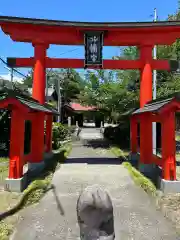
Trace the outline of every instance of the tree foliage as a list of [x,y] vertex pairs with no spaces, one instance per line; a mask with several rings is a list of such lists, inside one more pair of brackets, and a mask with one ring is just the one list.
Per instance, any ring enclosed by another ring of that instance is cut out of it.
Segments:
[[[61,89],[61,93],[63,96],[64,101],[67,102],[71,100],[72,99],[76,99],[78,94],[80,93],[80,91],[84,86],[84,82],[82,78],[78,72],[73,69],[60,69],[56,70],[50,69],[52,70],[47,71],[47,83],[48,87],[51,87],[58,91],[58,81]],[[23,85],[25,85],[29,87],[30,88],[32,88],[33,82],[33,71],[34,70],[30,71],[28,75],[23,81]],[[56,96],[54,97],[57,97],[57,93]]]

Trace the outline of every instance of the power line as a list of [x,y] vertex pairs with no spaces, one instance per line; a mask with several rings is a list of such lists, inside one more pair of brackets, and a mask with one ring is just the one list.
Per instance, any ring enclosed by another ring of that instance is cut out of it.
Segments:
[[[24,77],[28,77],[27,76],[17,70],[13,68],[13,71]],[[1,62],[7,66],[8,68],[8,66],[7,62],[0,57]]]
[[67,53],[75,51],[81,49],[79,48],[74,48],[76,49],[69,50],[58,55],[63,55]]
[[[74,48],[76,49],[72,49],[65,52],[60,53],[59,55],[64,55],[64,54],[78,50],[80,48]],[[13,67],[13,71],[20,75],[24,77],[27,77],[27,75],[25,75],[19,71],[14,68]],[[1,62],[4,64],[8,67],[8,66],[7,62],[0,57]]]

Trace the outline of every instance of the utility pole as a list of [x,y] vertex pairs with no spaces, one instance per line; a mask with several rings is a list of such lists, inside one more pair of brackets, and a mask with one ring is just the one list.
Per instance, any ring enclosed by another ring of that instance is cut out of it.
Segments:
[[57,79],[57,90],[58,100],[57,105],[59,114],[58,117],[58,122],[61,122],[61,99],[62,101],[61,94],[60,79]]
[[[157,147],[156,138],[156,133],[157,135],[156,126],[157,126],[155,122],[153,122],[153,131],[152,129],[153,133],[153,154],[157,155],[156,154]],[[157,70],[153,70],[153,100],[157,99],[156,98],[157,88],[156,89],[157,81]],[[157,59],[157,47],[155,44],[153,51],[153,58],[156,59]],[[158,21],[157,20],[157,10],[155,7],[154,12],[154,22]]]

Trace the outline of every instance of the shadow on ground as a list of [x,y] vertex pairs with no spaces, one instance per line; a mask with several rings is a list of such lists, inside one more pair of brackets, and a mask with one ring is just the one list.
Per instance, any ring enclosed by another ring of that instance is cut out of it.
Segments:
[[58,164],[64,162],[66,158],[65,155],[65,150],[60,151],[62,152],[54,153],[53,156],[54,157],[44,160],[45,165],[43,169],[39,171],[39,169],[32,171],[28,171],[27,174],[28,186],[32,181],[37,180],[42,180],[46,178],[50,173],[54,173],[56,169]]
[[176,161],[176,166],[180,166],[180,162],[178,161]]
[[51,185],[53,194],[57,205],[57,207],[60,213],[60,215],[64,216],[65,214],[64,208],[63,207],[58,196],[55,185],[51,184],[53,185]]
[[98,158],[69,158],[63,163],[68,164],[80,163],[89,164],[100,164],[119,165],[123,163],[124,161],[123,159],[119,158],[108,158],[104,157],[102,158],[96,157]]
[[96,149],[97,148],[101,148],[106,149],[110,148],[111,145],[110,144],[107,140],[103,139],[93,139],[89,140],[83,140],[83,146]]

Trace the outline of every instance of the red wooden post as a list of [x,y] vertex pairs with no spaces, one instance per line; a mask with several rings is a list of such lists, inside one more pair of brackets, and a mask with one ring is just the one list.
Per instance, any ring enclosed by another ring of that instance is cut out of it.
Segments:
[[141,70],[140,90],[140,106],[142,109],[147,102],[152,100],[152,69],[151,65],[152,59],[152,46],[142,46],[140,49],[140,58],[144,65],[142,69]]
[[[153,47],[151,46],[146,45],[140,47],[140,58],[144,66],[143,66],[141,70],[140,91],[140,106],[142,109],[147,102],[152,100],[152,69],[151,65],[152,59],[152,51]],[[150,163],[152,159],[152,124],[149,120],[148,118],[147,121],[143,115],[141,122],[140,123],[140,162],[145,163]]]
[[150,116],[148,115],[143,114],[141,117],[140,122],[140,161],[141,163],[145,163],[147,164],[152,162],[152,122]]
[[161,132],[162,138],[162,163],[163,179],[168,180],[176,180],[176,151],[175,132],[175,114],[176,113],[172,112],[164,116],[162,124],[162,134]]
[[[45,63],[46,57],[46,52],[47,46],[44,44],[34,44],[35,54],[34,58],[35,58],[34,72],[33,87],[33,92],[32,96],[42,104],[46,103],[45,102],[45,97],[46,77],[46,67]],[[44,147],[44,117],[45,117],[44,113],[38,113],[37,115],[32,122],[31,147],[31,157],[32,157],[31,161],[34,162],[38,162],[42,161],[43,157]]]
[[130,136],[131,148],[131,152],[133,153],[137,153],[137,145],[138,147],[137,138],[137,123],[135,117],[132,116],[130,120]]
[[9,173],[9,178],[14,179],[21,178],[23,175],[23,169],[24,159],[23,161],[24,153],[24,139],[25,125],[25,121],[22,113],[17,110],[12,110],[11,117],[11,127],[10,146],[10,154]]
[[46,58],[46,52],[47,46],[42,44],[35,44],[34,46],[33,44],[35,51],[35,61],[34,70],[33,87],[33,91],[32,96],[42,104],[46,103],[45,102],[45,96],[46,78],[46,68],[45,64]]
[[52,128],[53,116],[51,115],[47,115],[46,126],[46,152],[51,152],[52,150]]
[[42,161],[43,157],[44,149],[44,113],[42,112],[37,112],[39,113],[34,113],[36,114],[33,119],[32,122],[31,140],[31,162],[37,163],[41,161]]

